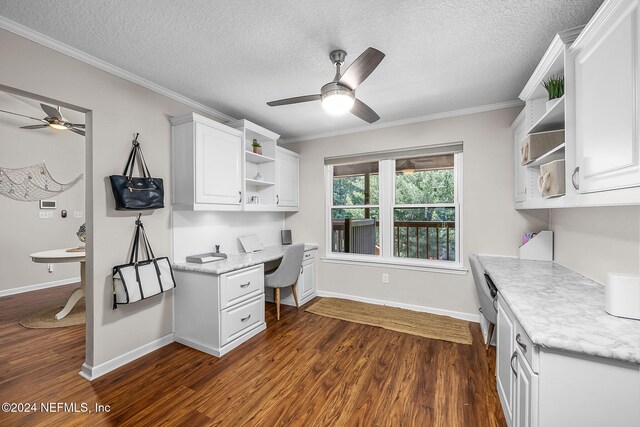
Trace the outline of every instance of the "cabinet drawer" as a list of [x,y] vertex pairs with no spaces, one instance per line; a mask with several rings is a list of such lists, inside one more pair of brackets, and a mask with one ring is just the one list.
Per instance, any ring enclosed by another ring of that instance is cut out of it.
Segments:
[[314,259],[315,257],[315,250],[316,249],[304,252],[304,255],[303,260],[307,260]]
[[[537,364],[537,359],[535,365],[534,364],[534,354],[536,350],[530,338],[524,330],[522,326],[516,320],[516,327],[515,346],[520,352],[524,357],[528,363],[529,367],[534,368]],[[536,372],[537,372],[537,369],[532,369]]]
[[260,265],[236,271],[222,275],[220,279],[221,293],[221,301],[220,305],[221,309],[226,308],[241,302],[253,296],[264,293],[264,279],[263,264]]
[[260,324],[264,322],[264,294],[243,304],[232,308],[221,311],[221,345],[227,344]]

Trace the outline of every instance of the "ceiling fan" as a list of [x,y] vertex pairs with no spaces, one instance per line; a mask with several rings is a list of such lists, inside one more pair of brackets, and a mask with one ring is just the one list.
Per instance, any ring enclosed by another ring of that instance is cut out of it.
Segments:
[[62,114],[60,106],[57,108],[41,103],[40,106],[47,115],[46,117],[41,119],[4,110],[0,110],[2,112],[32,119],[40,122],[42,124],[25,126],[19,127],[22,129],[39,129],[49,127],[60,130],[69,130],[82,136],[86,135],[84,129],[86,124],[76,124],[67,121]]
[[336,68],[335,79],[321,87],[320,94],[309,95],[289,98],[268,102],[268,106],[279,106],[320,100],[325,110],[331,114],[338,115],[350,112],[361,119],[371,123],[381,118],[366,104],[355,97],[355,90],[376,68],[386,55],[375,48],[369,47],[341,74],[341,68],[347,55],[344,50],[335,50],[330,53],[330,58]]

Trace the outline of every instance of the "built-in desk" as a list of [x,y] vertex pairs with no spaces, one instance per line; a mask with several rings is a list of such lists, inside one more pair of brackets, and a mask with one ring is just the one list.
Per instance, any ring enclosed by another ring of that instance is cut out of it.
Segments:
[[[219,357],[251,338],[266,328],[264,312],[265,297],[264,278],[265,263],[281,259],[287,246],[278,245],[267,247],[262,251],[248,254],[230,254],[227,259],[204,264],[180,262],[172,264],[177,285],[175,289],[174,340],[180,343]],[[306,244],[304,257],[297,283],[297,290],[301,306],[316,296],[315,262],[318,245]],[[283,304],[288,302],[283,294]]]

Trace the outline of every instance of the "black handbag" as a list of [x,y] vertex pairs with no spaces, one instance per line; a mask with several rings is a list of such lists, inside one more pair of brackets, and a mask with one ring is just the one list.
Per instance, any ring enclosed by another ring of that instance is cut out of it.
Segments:
[[[133,146],[126,165],[122,175],[113,175],[109,176],[117,210],[137,210],[158,209],[164,207],[164,195],[163,182],[162,178],[152,178],[143,156],[138,138],[138,133],[132,143]],[[133,177],[134,166],[136,162],[136,158],[142,168],[143,177]]]

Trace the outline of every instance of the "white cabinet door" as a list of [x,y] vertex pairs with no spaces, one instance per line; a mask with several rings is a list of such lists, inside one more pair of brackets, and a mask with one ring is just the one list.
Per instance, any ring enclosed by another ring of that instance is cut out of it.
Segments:
[[277,164],[277,204],[281,207],[299,207],[299,159],[298,155],[288,150],[278,147],[276,160]]
[[575,54],[576,139],[579,193],[585,193],[636,186],[640,185],[639,99],[638,95],[640,46],[638,0],[617,0],[606,2],[585,28],[573,47]]
[[301,299],[304,299],[314,293],[316,289],[315,276],[315,260],[311,259],[311,260],[303,262],[302,266],[301,279],[301,285],[298,286],[298,291],[301,295]]
[[196,123],[195,178],[196,182],[195,189],[195,202],[207,204],[240,205],[242,200],[242,146],[240,137],[206,125],[201,123]]
[[499,299],[498,307],[497,322],[497,357],[496,355],[497,387],[498,391],[508,425],[512,425],[513,413],[513,400],[515,388],[515,376],[513,372],[511,363],[514,352],[514,323]]
[[514,365],[517,366],[516,388],[515,397],[513,404],[514,426],[521,427],[535,427],[534,420],[536,416],[534,401],[536,394],[535,388],[537,384],[537,376],[531,370],[523,359],[521,353],[518,353]]

